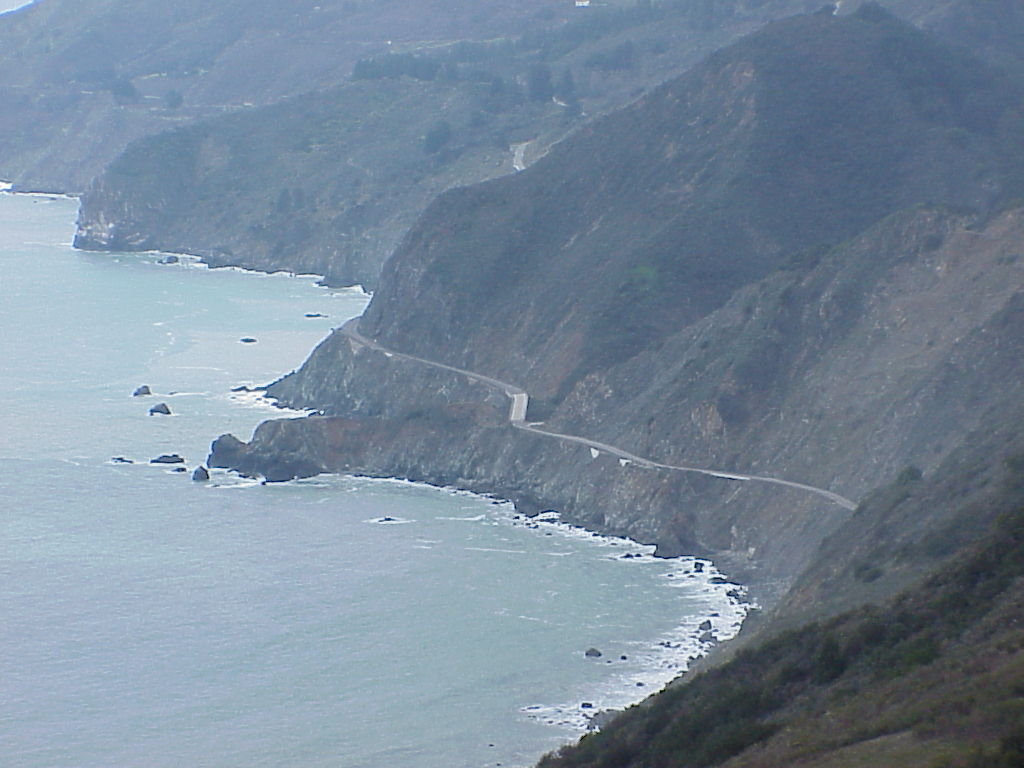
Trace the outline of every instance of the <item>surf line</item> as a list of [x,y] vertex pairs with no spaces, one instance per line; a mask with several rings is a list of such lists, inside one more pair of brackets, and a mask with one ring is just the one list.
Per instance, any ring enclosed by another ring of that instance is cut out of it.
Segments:
[[607,453],[618,458],[622,466],[632,464],[642,468],[694,473],[730,481],[767,483],[804,491],[820,496],[850,512],[858,508],[855,502],[829,490],[803,483],[767,476],[753,475],[699,467],[666,464],[633,454],[612,445],[580,436],[560,433],[543,429],[525,420],[530,397],[524,388],[481,374],[416,356],[388,349],[377,342],[362,335],[358,329],[359,317],[351,319],[339,328],[340,332],[356,345],[374,350],[388,357],[408,360],[455,373],[500,390],[510,399],[509,422],[515,428],[561,441],[590,447],[592,453]]

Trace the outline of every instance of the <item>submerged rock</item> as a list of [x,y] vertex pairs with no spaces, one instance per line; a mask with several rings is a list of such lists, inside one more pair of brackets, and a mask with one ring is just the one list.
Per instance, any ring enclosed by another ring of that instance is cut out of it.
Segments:
[[153,406],[149,409],[149,415],[170,415],[171,411],[169,407],[166,403],[160,403]]
[[601,651],[592,647],[586,650],[585,655],[588,658],[598,658],[603,655]]
[[256,339],[252,337],[242,337],[240,340],[241,343],[251,344],[252,343],[256,343],[257,339]]
[[150,460],[150,463],[155,464],[177,464],[184,463],[185,459],[176,453],[174,454],[163,454],[155,458]]
[[111,459],[112,463],[121,464],[130,464],[134,463],[132,460],[122,456],[116,456]]

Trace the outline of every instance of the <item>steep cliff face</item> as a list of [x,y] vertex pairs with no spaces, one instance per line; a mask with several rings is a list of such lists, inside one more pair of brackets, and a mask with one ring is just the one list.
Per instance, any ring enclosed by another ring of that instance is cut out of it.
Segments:
[[[891,504],[898,490],[905,513],[922,512],[934,524],[931,508],[962,511],[956,523],[986,528],[979,542],[964,547],[962,535],[945,552],[959,555],[929,576],[895,598],[795,627],[736,654],[732,660],[686,678],[688,684],[671,686],[580,741],[540,760],[540,768],[707,768],[766,768],[860,766],[883,768],[930,768],[939,765],[985,768],[1020,765],[1022,737],[1020,671],[1024,658],[1024,513],[1024,485],[1019,478],[1024,462],[1018,435],[1018,452],[1010,458],[998,452],[960,466],[949,465],[945,477],[905,479],[886,490]],[[891,543],[908,551],[944,548],[936,530],[920,529],[921,539]],[[888,581],[870,561],[857,568],[860,580],[877,584]],[[870,532],[857,531],[854,542],[876,538],[869,520],[860,520]],[[871,504],[860,513],[870,520],[877,511]],[[974,506],[984,513],[975,521],[971,520]],[[999,444],[983,438],[986,449]]]
[[[520,105],[513,111],[511,100],[492,97],[483,86],[409,80],[359,81],[322,93],[291,99],[253,114],[232,115],[134,142],[87,190],[80,212],[75,247],[96,250],[163,250],[196,254],[214,266],[235,265],[268,271],[280,269],[324,275],[331,284],[375,286],[381,264],[431,198],[449,187],[512,171],[512,154],[495,143],[494,135],[531,119],[561,125],[567,118],[557,105]],[[425,138],[442,123],[446,130],[443,147],[425,147]],[[467,124],[476,116],[482,123],[475,129]],[[502,102],[496,114],[483,111]]]
[[[831,489],[855,500],[893,479],[909,464],[931,473],[974,432],[1024,415],[1020,285],[1024,285],[1024,210],[1012,209],[979,228],[967,228],[962,216],[925,210],[896,215],[821,258],[815,266],[793,265],[741,290],[722,307],[627,363],[584,378],[546,420],[546,429],[594,438],[660,462],[789,479]],[[271,387],[270,393],[291,404],[324,409],[324,416],[266,423],[234,457],[215,450],[217,462],[278,479],[323,471],[394,475],[512,497],[525,511],[556,507],[574,522],[659,543],[663,552],[707,552],[758,586],[766,603],[814,558],[821,539],[852,518],[844,509],[803,491],[627,465],[604,453],[595,457],[588,448],[512,428],[507,422],[508,400],[495,389],[413,361],[392,359],[336,333],[317,349],[301,371]]]

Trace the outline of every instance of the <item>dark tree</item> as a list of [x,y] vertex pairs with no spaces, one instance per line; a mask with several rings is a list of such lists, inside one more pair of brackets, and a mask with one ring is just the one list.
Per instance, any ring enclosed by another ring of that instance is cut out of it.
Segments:
[[530,67],[528,74],[527,83],[528,98],[533,101],[548,101],[554,96],[554,88],[552,82],[552,76],[550,68],[546,64],[536,63]]
[[570,68],[566,68],[562,72],[555,87],[554,93],[562,101],[570,104],[574,102],[576,98],[576,91],[575,82]]
[[426,154],[434,154],[440,151],[452,138],[452,130],[450,124],[445,120],[439,120],[432,125],[425,135],[423,147]]

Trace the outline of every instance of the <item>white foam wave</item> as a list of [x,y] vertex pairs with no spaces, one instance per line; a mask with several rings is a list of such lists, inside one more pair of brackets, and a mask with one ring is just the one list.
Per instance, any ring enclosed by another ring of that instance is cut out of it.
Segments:
[[78,200],[77,196],[69,194],[61,193],[33,192],[19,192],[11,191],[12,184],[2,190],[6,194],[10,194],[14,196],[30,198],[36,198],[49,201],[64,200]]
[[534,704],[519,710],[527,718],[566,729],[577,736],[593,726],[593,716],[602,711],[623,709],[637,703],[658,690],[687,670],[696,659],[704,655],[717,644],[735,636],[752,605],[746,602],[747,591],[743,586],[729,582],[714,566],[711,561],[695,557],[657,558],[653,546],[639,544],[630,540],[599,534],[561,522],[558,513],[551,511],[531,518],[513,513],[509,516],[512,524],[572,539],[584,539],[616,551],[608,554],[608,558],[627,565],[636,564],[671,568],[664,575],[665,587],[686,588],[688,597],[700,598],[704,606],[699,612],[686,617],[677,627],[645,644],[630,643],[627,652],[602,661],[619,666],[619,671],[601,683],[581,689],[577,700],[569,702]]
[[386,516],[384,517],[371,518],[361,521],[369,524],[392,525],[397,525],[414,523],[416,521],[409,519]]
[[229,392],[223,397],[241,406],[271,412],[278,416],[289,417],[301,417],[313,415],[317,411],[294,409],[278,405],[276,399],[266,396],[265,391],[250,389]]
[[233,471],[228,470],[209,468],[210,482],[205,486],[209,488],[221,490],[231,490],[244,489],[256,487],[266,487],[264,481],[258,478],[240,475]]
[[[519,710],[524,717],[560,727],[575,737],[594,727],[593,716],[604,711],[618,711],[639,702],[685,672],[695,660],[707,654],[716,644],[729,640],[737,634],[747,614],[755,605],[747,601],[747,588],[727,580],[711,561],[696,557],[661,558],[655,555],[656,548],[627,539],[597,533],[562,521],[559,512],[552,510],[530,517],[517,513],[511,502],[455,488],[443,488],[405,479],[335,475],[347,490],[357,491],[373,485],[394,485],[431,488],[451,496],[489,500],[492,506],[488,514],[440,519],[478,522],[525,527],[547,535],[586,541],[609,549],[608,559],[630,565],[665,568],[664,585],[668,588],[685,588],[687,597],[699,599],[703,606],[696,612],[687,616],[673,629],[649,641],[623,643],[623,652],[603,661],[617,666],[616,673],[599,683],[582,688],[573,702],[531,704]],[[524,550],[466,547],[470,551],[525,554]],[[401,523],[414,521],[374,518],[364,523]],[[425,548],[441,542],[419,540],[418,545]],[[561,557],[575,553],[552,551],[544,554]]]

